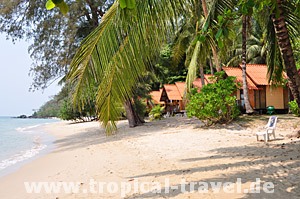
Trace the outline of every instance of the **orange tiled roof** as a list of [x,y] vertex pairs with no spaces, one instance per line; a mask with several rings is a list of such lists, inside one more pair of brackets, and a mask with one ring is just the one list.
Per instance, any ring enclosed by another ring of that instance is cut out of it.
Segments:
[[268,81],[267,72],[267,65],[261,64],[247,64],[246,66],[246,70],[247,74],[253,81],[256,85],[269,85]]
[[[196,78],[193,82],[193,86],[197,88],[202,88],[202,83],[201,78]],[[206,77],[204,78],[205,84],[208,84],[209,83]]]
[[160,102],[161,95],[162,93],[162,89],[158,90],[160,91],[154,91],[150,92],[151,97],[155,105],[156,104],[161,104],[164,102]]
[[204,76],[205,80],[209,83],[213,83],[211,79],[209,78],[213,76],[214,75],[209,74],[205,74]]
[[[197,88],[202,88],[202,85],[201,78],[198,78],[193,81],[193,86]],[[206,82],[206,81],[205,80],[205,82]]]
[[175,85],[177,86],[177,90],[178,89],[181,96],[183,98],[185,90],[185,82],[176,82]]
[[164,90],[165,89],[169,100],[182,100],[181,94],[180,93],[176,85],[174,84],[165,84],[164,86]]
[[[231,67],[223,67],[223,69],[228,76],[232,76],[236,77],[236,81],[241,83],[243,82],[242,79],[242,72],[241,68]],[[249,77],[247,74],[247,84],[249,89],[258,89],[255,84]],[[247,70],[248,72],[248,69]]]
[[[193,81],[193,86],[200,89],[202,88],[202,85],[201,78],[198,78]],[[213,83],[210,79],[210,77],[213,75],[209,74],[205,74],[204,77],[205,84],[212,83]]]

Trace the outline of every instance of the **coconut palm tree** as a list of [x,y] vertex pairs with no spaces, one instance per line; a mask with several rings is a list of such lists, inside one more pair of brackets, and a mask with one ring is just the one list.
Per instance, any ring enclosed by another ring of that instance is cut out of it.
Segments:
[[[266,48],[267,36],[265,28],[259,24],[257,20],[253,17],[250,22],[251,24],[247,32],[247,47],[246,58],[248,63],[262,64],[266,64],[266,59],[267,53]],[[241,62],[242,56],[241,28],[238,28],[236,32],[237,34],[233,36],[234,40],[228,56],[225,65],[230,66],[238,66]]]
[[[151,62],[159,52],[160,47],[169,35],[173,35],[190,15],[192,9],[195,5],[193,0],[183,0],[161,1],[157,0],[137,1],[133,9],[121,8],[118,0],[117,0],[109,10],[96,30],[91,33],[83,42],[77,52],[71,64],[70,71],[68,75],[68,79],[74,87],[73,91],[74,101],[80,108],[84,103],[84,95],[85,89],[89,87],[92,80],[98,82],[98,88],[96,100],[97,110],[100,119],[108,132],[110,132],[116,129],[115,121],[119,118],[119,113],[117,105],[131,99],[134,92],[134,86],[136,82],[140,81],[143,73],[148,70]],[[232,0],[214,0],[209,9],[209,13],[204,22],[201,31],[203,34],[199,34],[195,43],[196,49],[203,44],[216,45],[213,33],[208,31],[209,27],[218,26],[217,16],[229,9],[234,9]],[[273,21],[279,31],[282,26],[282,19],[274,14]],[[216,37],[220,39],[226,37],[226,29],[218,29]],[[300,82],[291,80],[291,85],[299,88]],[[280,37],[279,42],[282,42],[285,37],[277,31],[277,37]],[[292,54],[283,59],[292,63],[291,58]],[[290,78],[294,73],[294,69],[292,73],[287,73]],[[287,71],[293,68],[286,65]]]
[[[196,28],[196,33],[193,40],[192,45],[190,45],[188,49],[191,53],[188,70],[187,80],[186,80],[188,91],[196,77],[199,65],[202,84],[203,85],[205,84],[204,79],[203,69],[203,65],[206,64],[207,58],[211,58],[211,53],[213,58],[217,71],[221,71],[221,67],[219,55],[217,55],[221,53],[218,46],[227,42],[227,37],[222,37],[222,43],[220,37],[228,34],[229,21],[223,20],[222,25],[218,24],[218,16],[223,15],[226,10],[233,10],[236,3],[236,0],[218,0],[210,1],[202,0],[197,4],[199,8],[201,5],[201,12],[195,13],[197,14],[201,13],[201,16],[195,16],[198,17]],[[223,44],[222,48],[225,46]]]
[[288,84],[293,96],[297,103],[300,108],[300,77],[297,71],[296,64],[293,53],[293,50],[290,39],[290,35],[294,36],[298,35],[299,37],[300,21],[299,23],[300,12],[294,14],[298,15],[293,15],[295,8],[299,8],[300,2],[298,1],[293,1],[273,0],[272,3],[277,6],[272,11],[271,18],[272,20],[275,32],[274,32],[276,39],[281,55],[282,59],[288,78]]
[[164,1],[153,0],[147,1],[136,1],[136,7],[132,9],[120,7],[119,0],[117,0],[105,15],[100,24],[83,42],[75,55],[70,67],[67,79],[73,86],[73,95],[74,103],[80,107],[84,105],[84,100],[85,90],[91,86],[91,82],[96,81],[98,86],[96,102],[98,117],[102,122],[108,133],[116,130],[116,126],[115,121],[119,119],[120,115],[118,105],[130,101],[135,91],[134,89],[136,82],[141,81],[142,74],[149,69],[151,62],[159,52],[161,46],[169,34],[173,34],[189,13],[193,2],[180,0]]
[[247,83],[246,66],[246,55],[247,47],[246,49],[247,37],[247,26],[249,18],[249,16],[245,15],[243,15],[242,18],[242,66],[241,64],[242,71],[243,89],[244,98],[246,113],[249,114],[253,113],[253,108],[252,108],[249,100],[248,87]]

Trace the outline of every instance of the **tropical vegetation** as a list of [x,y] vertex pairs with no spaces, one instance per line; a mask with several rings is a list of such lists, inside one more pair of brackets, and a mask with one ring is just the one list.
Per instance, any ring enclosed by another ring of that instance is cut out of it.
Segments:
[[236,103],[236,96],[233,95],[237,90],[240,86],[236,82],[234,77],[230,77],[224,78],[226,73],[222,72],[217,72],[212,78],[212,83],[206,85],[202,87],[201,92],[197,92],[197,90],[193,90],[190,95],[188,104],[186,108],[188,117],[195,117],[201,120],[207,126],[218,123],[222,124],[230,122],[237,117],[240,113]]
[[[99,27],[85,39],[73,60],[68,78],[76,88],[74,92],[75,99],[75,103],[83,103],[80,99],[81,93],[83,89],[89,86],[89,78],[106,77],[99,82],[97,102],[100,119],[109,130],[115,129],[114,121],[117,113],[113,108],[114,100],[124,101],[128,100],[133,94],[133,84],[139,80],[141,74],[148,69],[149,60],[152,60],[159,47],[165,40],[169,32],[174,32],[178,31],[180,26],[186,23],[178,19],[188,19],[193,12],[181,12],[181,10],[191,10],[196,9],[194,2],[184,1],[161,2],[151,1],[137,1],[134,9],[121,9],[117,0],[108,12]],[[236,11],[239,12],[248,19],[253,11],[250,7],[254,7],[259,11],[263,9],[267,9],[274,29],[269,31],[274,33],[272,39],[278,43],[278,48],[281,52],[282,57],[281,61],[285,66],[287,74],[289,78],[289,84],[294,97],[297,102],[299,97],[297,81],[298,73],[295,78],[296,67],[292,54],[292,49],[289,38],[289,34],[283,13],[284,11],[288,13],[291,20],[286,20],[289,24],[291,28],[291,32],[295,37],[299,24],[295,19],[297,13],[291,12],[290,8],[299,2],[292,1],[283,8],[281,1],[241,1],[237,2],[231,1],[216,1],[212,2],[209,14],[204,18],[205,22],[201,31],[197,31],[198,27],[196,25],[196,31],[197,37],[194,41],[195,49],[192,57],[190,66],[196,66],[200,57],[198,52],[201,46],[206,42],[210,42],[218,46],[220,51],[225,46],[223,42],[227,41],[229,34],[226,19],[223,15],[235,18],[236,14],[231,14]],[[274,61],[269,61],[268,66],[274,67]],[[274,51],[269,51],[269,57],[273,57],[271,53],[276,52],[276,47]],[[270,68],[270,74],[273,74],[274,68]],[[213,31],[217,33],[214,38],[212,36]],[[247,52],[243,49],[243,58]],[[247,89],[245,81],[244,82],[244,89]],[[151,27],[154,24],[160,28]],[[106,52],[106,54],[99,54],[99,52]],[[244,20],[243,26],[248,22]],[[241,5],[237,8],[233,5]],[[245,57],[243,63],[245,69]],[[287,46],[282,46],[284,42]],[[145,45],[137,45],[141,43]],[[276,43],[272,43],[274,47]],[[190,78],[190,82],[194,78]]]
[[160,119],[162,118],[165,107],[163,105],[162,107],[159,105],[155,105],[157,106],[154,106],[151,110],[149,114],[150,120],[155,120]]
[[[296,67],[299,63],[299,51],[300,9],[299,0],[200,0],[181,0],[163,1],[153,0],[79,1],[48,0],[47,8],[59,7],[66,17],[59,16],[58,10],[48,11],[41,11],[37,8],[43,7],[40,2],[24,1],[15,1],[12,6],[10,1],[6,0],[0,10],[0,23],[1,31],[6,33],[14,39],[26,37],[34,39],[34,44],[29,48],[36,61],[33,68],[34,82],[34,88],[44,87],[55,78],[62,75],[66,75],[62,82],[70,86],[70,102],[77,111],[82,112],[91,100],[94,105],[95,112],[109,133],[117,129],[115,123],[123,113],[121,107],[125,107],[126,115],[132,127],[143,123],[142,114],[137,114],[135,106],[141,98],[137,88],[137,84],[153,87],[173,80],[169,75],[181,79],[187,75],[187,91],[189,91],[193,81],[199,75],[204,86],[204,73],[213,73],[221,70],[222,66],[231,63],[237,66],[242,63],[244,95],[247,99],[246,63],[266,63],[269,68],[269,77],[272,82],[281,81],[281,72],[285,71],[288,77],[288,85],[298,106],[300,105],[300,78]],[[20,7],[27,7],[26,11],[16,14]],[[23,21],[15,20],[19,15],[24,17]],[[148,74],[154,72],[154,78],[149,79]],[[251,113],[251,106],[246,106],[247,112]],[[166,55],[165,61],[160,55]],[[33,29],[37,31],[28,31]]]
[[289,103],[290,110],[294,115],[299,117],[300,115],[300,108],[298,106],[296,101],[294,100],[290,102]]

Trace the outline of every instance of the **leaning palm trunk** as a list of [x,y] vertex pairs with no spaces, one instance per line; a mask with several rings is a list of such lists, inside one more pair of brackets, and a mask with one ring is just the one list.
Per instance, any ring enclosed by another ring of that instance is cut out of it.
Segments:
[[274,23],[275,32],[278,43],[278,44],[282,57],[288,78],[288,83],[292,94],[298,105],[299,108],[300,106],[300,77],[298,74],[296,66],[292,48],[290,41],[289,35],[285,20],[283,13],[282,2],[281,0],[277,0],[277,4],[278,12],[277,18],[275,13],[273,13],[272,17],[273,25]]
[[98,117],[109,134],[117,130],[116,123],[121,113],[121,109],[117,106],[124,103],[134,95],[134,90],[136,83],[141,80],[141,76],[151,68],[151,62],[158,54],[161,46],[167,39],[168,34],[174,34],[177,30],[180,24],[180,19],[188,15],[192,2],[189,0],[174,0],[170,1],[150,0],[146,1],[142,0],[138,0],[134,9],[122,9],[120,5],[120,1],[116,0],[115,2],[106,13],[98,27],[84,39],[73,58],[67,78],[73,88],[72,92],[74,104],[80,107],[84,107],[86,91],[90,88],[94,88],[94,81],[97,85],[96,104]]
[[249,101],[248,88],[247,83],[246,66],[246,53],[247,47],[246,47],[247,29],[247,24],[248,16],[243,15],[242,22],[242,70],[243,88],[244,99],[245,105],[246,113],[249,114],[253,113],[253,110]]
[[142,125],[143,123],[143,121],[139,116],[134,109],[134,108],[130,99],[125,101],[124,106],[126,112],[126,116],[128,120],[129,126],[131,128],[135,127],[136,126]]

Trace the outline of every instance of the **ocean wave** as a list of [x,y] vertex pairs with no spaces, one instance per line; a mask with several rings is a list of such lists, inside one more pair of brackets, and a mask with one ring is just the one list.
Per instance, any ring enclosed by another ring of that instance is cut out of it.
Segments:
[[7,159],[1,161],[0,164],[0,170],[2,170],[8,167],[17,164],[15,163],[21,162],[28,159],[33,157],[40,153],[39,152],[47,147],[47,145],[45,145],[37,143],[39,141],[35,141],[36,145],[30,149],[25,151],[21,151],[21,152]]
[[31,129],[41,126],[43,124],[38,124],[36,125],[28,126],[24,127],[20,127],[16,128],[17,131],[22,132],[32,132]]

